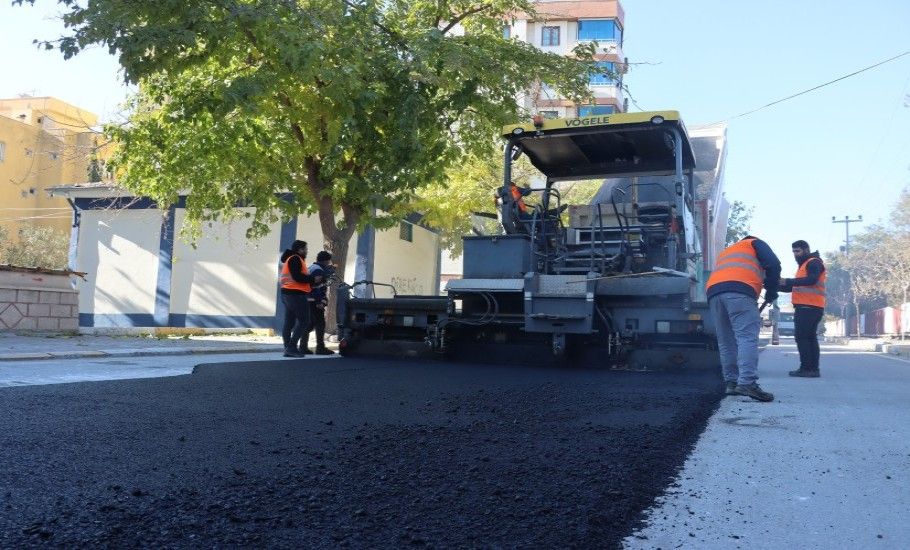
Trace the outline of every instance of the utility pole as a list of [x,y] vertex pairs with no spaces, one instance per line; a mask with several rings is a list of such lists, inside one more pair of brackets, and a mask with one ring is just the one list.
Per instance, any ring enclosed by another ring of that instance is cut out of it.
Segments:
[[844,223],[846,232],[845,249],[845,254],[849,255],[850,238],[850,234],[849,229],[850,223],[860,223],[864,220],[861,214],[856,219],[852,219],[851,220],[849,216],[845,216],[843,220],[837,220],[835,216],[832,216],[832,223]]
[[[851,223],[861,223],[863,220],[860,214],[856,219],[852,219],[848,216],[844,216],[844,220],[837,220],[835,216],[832,216],[832,223],[844,223],[845,225],[846,236],[845,243],[845,255],[849,256],[850,236],[849,227]],[[856,315],[856,330],[858,336],[860,334],[859,325],[859,309],[858,302],[853,298],[852,283],[848,289],[848,297],[853,301]],[[850,336],[852,326],[845,326],[846,336]],[[845,322],[847,322],[847,318],[844,314]]]

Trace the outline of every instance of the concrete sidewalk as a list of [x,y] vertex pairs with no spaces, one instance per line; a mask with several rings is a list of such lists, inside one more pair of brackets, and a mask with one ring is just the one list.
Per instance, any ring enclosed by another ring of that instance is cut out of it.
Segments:
[[[281,338],[277,336],[264,336],[252,334],[231,334],[180,336],[115,336],[82,334],[78,335],[56,334],[38,334],[28,335],[9,333],[0,333],[0,362],[36,360],[185,355],[239,353],[274,353],[282,350]],[[337,344],[326,344],[331,349],[337,349]],[[314,347],[315,341],[311,339],[310,350]]]
[[852,337],[848,338],[842,337],[834,337],[825,339],[826,344],[843,347],[849,349],[860,351],[874,351],[897,357],[906,359],[910,358],[910,340],[904,340],[882,337]]
[[745,548],[754,549],[905,548],[910,537],[910,524],[905,517],[910,506],[910,426],[905,420],[910,412],[910,362],[879,353],[858,350],[845,346],[822,345],[821,379],[790,378],[786,372],[798,365],[798,355],[791,339],[762,352],[760,364],[761,386],[776,395],[775,403],[758,403],[742,397],[728,397],[723,401],[674,484],[647,514],[646,526],[624,541],[626,549],[679,548],[719,549]]

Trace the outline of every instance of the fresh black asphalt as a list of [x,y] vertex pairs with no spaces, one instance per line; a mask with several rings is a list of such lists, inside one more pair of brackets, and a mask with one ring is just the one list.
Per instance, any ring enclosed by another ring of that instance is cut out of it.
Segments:
[[723,394],[717,372],[647,373],[578,368],[429,363],[358,359],[308,360],[200,365],[192,375],[168,378],[9,388],[0,390],[0,546],[122,547],[616,547],[640,520],[641,512],[669,485]]

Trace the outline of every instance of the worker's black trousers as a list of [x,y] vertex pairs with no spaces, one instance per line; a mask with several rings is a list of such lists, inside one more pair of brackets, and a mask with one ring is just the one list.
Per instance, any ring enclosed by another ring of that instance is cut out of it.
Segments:
[[310,329],[314,330],[316,339],[316,349],[319,350],[325,349],[325,339],[324,341],[326,324],[325,317],[325,307],[318,307],[320,302],[310,302],[311,310],[310,309],[311,323],[310,327],[305,334],[306,341],[308,341]]
[[[285,306],[285,315],[282,333],[282,337],[285,350],[292,351],[297,351],[297,343],[302,335],[307,334],[310,324],[310,304],[305,293],[282,293],[282,300]],[[307,347],[305,341],[303,347]]]
[[794,324],[795,328],[795,339],[800,358],[800,370],[819,371],[820,353],[817,331],[820,322],[823,316],[824,309],[810,306],[795,306]]

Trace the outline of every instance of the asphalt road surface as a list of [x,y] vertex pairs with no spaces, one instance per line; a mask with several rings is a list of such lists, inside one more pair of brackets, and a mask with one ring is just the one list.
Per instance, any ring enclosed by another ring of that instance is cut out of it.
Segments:
[[671,484],[723,395],[717,372],[681,374],[621,372],[563,367],[494,366],[343,359],[203,364],[191,376],[0,388],[0,547],[53,546],[80,547],[341,547],[616,547],[637,528],[643,511]]

